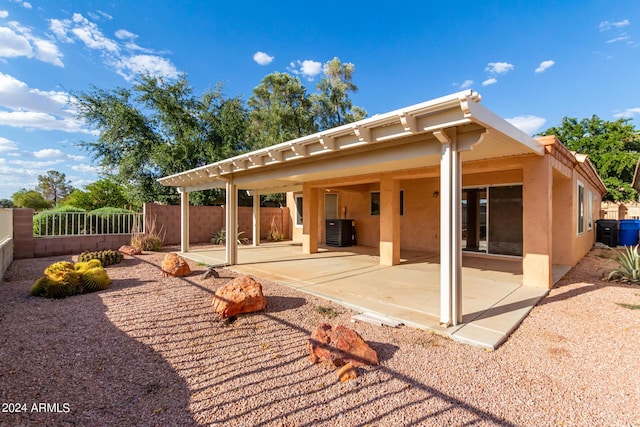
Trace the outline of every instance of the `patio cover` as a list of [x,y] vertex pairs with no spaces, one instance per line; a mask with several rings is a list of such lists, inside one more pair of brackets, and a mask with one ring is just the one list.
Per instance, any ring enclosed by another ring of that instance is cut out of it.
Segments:
[[[279,192],[300,191],[310,182],[325,179],[395,171],[428,166],[440,166],[440,190],[441,324],[454,325],[461,321],[461,253],[460,239],[462,162],[530,154],[545,156],[545,146],[479,104],[482,96],[471,90],[456,93],[278,144],[159,179],[161,185],[178,187],[182,195],[182,251],[188,252],[188,192],[217,188],[227,189],[227,235],[234,235],[237,227],[237,190],[250,190],[254,196],[254,237],[259,216],[259,195]],[[390,251],[380,239],[381,263],[394,264],[399,256],[399,247],[391,249],[390,259],[382,255]],[[234,265],[237,261],[237,248],[235,239],[227,239],[227,262]],[[304,231],[303,251],[309,254],[318,250],[312,234]]]

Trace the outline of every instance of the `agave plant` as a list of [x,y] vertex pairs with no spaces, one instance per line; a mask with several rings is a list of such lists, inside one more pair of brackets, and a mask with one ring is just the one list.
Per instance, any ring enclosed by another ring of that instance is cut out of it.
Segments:
[[625,251],[616,251],[616,255],[620,264],[620,267],[613,270],[609,275],[609,280],[616,278],[620,280],[636,283],[640,283],[640,255],[638,252],[638,245],[634,246],[625,246]]

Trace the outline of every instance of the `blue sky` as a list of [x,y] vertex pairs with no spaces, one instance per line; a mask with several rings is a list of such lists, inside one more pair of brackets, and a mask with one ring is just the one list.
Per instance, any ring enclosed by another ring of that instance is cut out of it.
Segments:
[[378,5],[371,1],[279,2],[220,0],[185,1],[135,0],[0,0],[0,200],[23,188],[34,189],[38,176],[51,169],[63,172],[78,189],[98,178],[99,171],[88,153],[75,146],[96,136],[76,118],[68,101],[71,92],[86,90],[93,84],[101,88],[128,87],[139,72],[147,71],[170,78],[184,72],[198,94],[222,81],[226,96],[242,96],[246,101],[264,76],[275,71],[297,74],[311,93],[322,76],[323,64],[337,56],[341,61],[355,63],[354,82],[360,90],[351,99],[371,114],[382,113],[469,88],[481,93],[484,106],[531,134],[559,124],[563,116],[582,118],[596,114],[607,121],[628,116],[638,128],[640,105],[640,1],[566,1],[544,2],[516,1],[408,1]]

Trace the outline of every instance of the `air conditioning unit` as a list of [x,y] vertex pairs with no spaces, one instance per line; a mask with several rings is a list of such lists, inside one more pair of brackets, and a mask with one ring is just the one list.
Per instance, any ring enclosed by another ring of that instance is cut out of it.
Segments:
[[336,246],[340,247],[351,246],[355,244],[355,221],[351,219],[326,219],[326,245],[331,246]]

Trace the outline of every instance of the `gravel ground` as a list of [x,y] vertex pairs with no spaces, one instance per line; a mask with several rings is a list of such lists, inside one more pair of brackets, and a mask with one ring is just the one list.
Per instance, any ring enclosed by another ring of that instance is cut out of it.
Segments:
[[[538,426],[640,426],[640,311],[618,305],[640,305],[640,287],[602,281],[598,278],[614,266],[610,250],[595,249],[540,302],[506,343],[493,352],[460,344],[434,334],[405,327],[395,329],[350,322],[351,311],[334,304],[261,279],[269,303],[265,312],[240,316],[231,324],[219,321],[210,309],[213,292],[236,275],[224,269],[219,279],[199,280],[205,267],[190,263],[194,274],[186,278],[162,278],[159,267],[164,253],[128,257],[119,265],[106,267],[114,283],[105,291],[55,300],[27,296],[31,285],[47,265],[64,257],[14,261],[0,287],[0,425],[93,426],[109,425],[178,426],[410,426],[417,425],[452,426],[475,425]],[[380,366],[359,369],[357,382],[339,383],[335,371],[323,365],[312,365],[305,345],[312,330],[321,322],[338,323],[356,329],[380,355]],[[318,308],[331,308],[339,314],[330,320]]]

